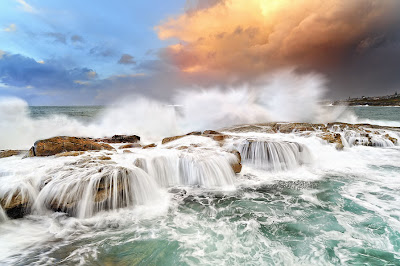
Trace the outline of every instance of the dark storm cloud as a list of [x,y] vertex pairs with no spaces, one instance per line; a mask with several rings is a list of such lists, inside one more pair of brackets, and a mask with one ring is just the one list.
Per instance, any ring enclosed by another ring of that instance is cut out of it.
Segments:
[[[179,15],[162,22],[156,29],[161,39],[177,39],[176,44],[165,48],[159,53],[161,60],[179,68],[183,75],[189,76],[201,83],[201,79],[219,86],[223,86],[232,82],[251,82],[256,78],[283,68],[296,68],[303,72],[316,72],[325,74],[329,81],[329,97],[336,98],[347,96],[383,94],[391,93],[400,86],[400,76],[397,72],[400,67],[400,48],[399,44],[400,28],[400,0],[354,0],[350,1],[338,0],[315,1],[311,0],[298,1],[284,0],[273,2],[259,0],[239,1],[221,0],[209,2],[205,7],[197,5],[195,1],[187,1],[194,7]],[[201,25],[214,25],[211,27],[205,27]],[[224,13],[224,19],[220,18]]]
[[79,88],[81,85],[90,80],[95,72],[87,68],[78,68],[68,69],[54,62],[50,63],[40,63],[31,58],[16,54],[5,54],[0,61],[0,82],[9,86],[22,87],[32,87],[41,90],[69,90]]
[[134,57],[128,54],[123,54],[119,60],[118,63],[121,64],[136,64],[136,60],[135,62]]

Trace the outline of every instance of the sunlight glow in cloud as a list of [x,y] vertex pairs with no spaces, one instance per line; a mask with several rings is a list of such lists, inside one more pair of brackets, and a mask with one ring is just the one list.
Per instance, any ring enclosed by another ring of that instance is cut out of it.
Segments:
[[197,73],[217,72],[236,73],[247,76],[271,70],[281,67],[293,66],[314,67],[324,68],[336,65],[354,51],[361,42],[367,38],[374,38],[375,31],[382,27],[395,18],[400,1],[392,0],[305,0],[301,1],[285,0],[222,0],[208,8],[191,11],[165,21],[155,28],[160,39],[176,38],[180,44],[171,45],[162,52],[162,56],[180,68],[184,72]]

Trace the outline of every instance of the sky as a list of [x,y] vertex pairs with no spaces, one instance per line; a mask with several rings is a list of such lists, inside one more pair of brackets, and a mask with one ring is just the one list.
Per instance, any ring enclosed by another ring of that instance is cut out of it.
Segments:
[[251,86],[258,78],[289,68],[299,73],[318,73],[326,77],[328,90],[326,97],[332,99],[363,96],[392,94],[400,88],[400,0],[234,0],[108,1],[0,0],[0,96],[10,96],[22,98],[32,105],[95,105],[108,104],[120,98],[142,96],[171,101],[175,91],[188,89],[227,88],[245,84]]

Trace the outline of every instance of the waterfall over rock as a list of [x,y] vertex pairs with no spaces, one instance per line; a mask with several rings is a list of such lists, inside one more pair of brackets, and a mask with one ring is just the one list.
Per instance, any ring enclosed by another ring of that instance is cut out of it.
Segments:
[[243,160],[244,164],[248,164],[260,169],[271,171],[280,171],[293,169],[303,164],[309,163],[311,160],[311,154],[306,146],[298,143],[282,141],[280,142],[275,141],[253,140],[245,140],[239,143],[238,148]]
[[60,169],[52,175],[51,179],[41,190],[34,204],[34,211],[43,212],[47,209],[51,209],[55,211],[61,211],[80,218],[90,217],[97,212],[105,210],[114,210],[118,208],[148,203],[153,199],[157,197],[157,186],[154,182],[143,170],[136,168],[128,169],[124,167],[111,165],[99,166],[91,165],[89,169],[87,164],[83,164],[76,168],[67,169]]

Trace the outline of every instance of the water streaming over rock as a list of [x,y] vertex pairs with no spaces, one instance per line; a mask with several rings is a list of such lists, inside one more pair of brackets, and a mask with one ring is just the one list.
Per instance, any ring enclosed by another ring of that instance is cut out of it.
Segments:
[[269,171],[280,171],[293,169],[303,164],[310,163],[312,158],[309,150],[305,145],[293,142],[280,141],[282,142],[273,141],[243,140],[238,146],[239,151],[245,164],[250,164],[257,168]]

